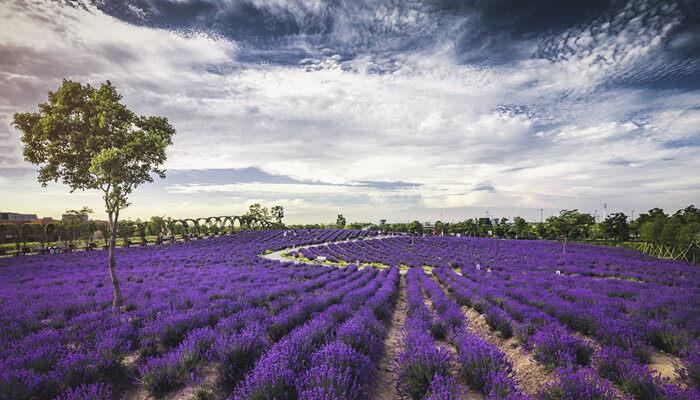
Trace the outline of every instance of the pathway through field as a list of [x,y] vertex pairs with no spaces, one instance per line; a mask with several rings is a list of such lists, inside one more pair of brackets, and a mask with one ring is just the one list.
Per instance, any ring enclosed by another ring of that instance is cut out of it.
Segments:
[[407,309],[405,285],[405,277],[400,277],[399,296],[390,323],[388,327],[389,331],[383,345],[382,355],[379,364],[376,383],[369,398],[376,400],[395,400],[401,398],[396,389],[397,378],[396,361],[402,347],[402,338],[401,331],[407,316]]

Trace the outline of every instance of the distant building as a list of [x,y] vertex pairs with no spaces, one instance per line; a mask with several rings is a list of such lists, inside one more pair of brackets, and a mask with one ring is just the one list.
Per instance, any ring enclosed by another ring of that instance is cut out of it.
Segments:
[[0,221],[14,222],[19,221],[31,221],[39,219],[36,214],[27,214],[7,212],[0,212]]

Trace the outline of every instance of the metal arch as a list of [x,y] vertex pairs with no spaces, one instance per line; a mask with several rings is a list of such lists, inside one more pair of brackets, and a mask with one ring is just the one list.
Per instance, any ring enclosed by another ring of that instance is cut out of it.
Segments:
[[[109,237],[110,229],[108,225],[102,222],[94,221],[74,227],[67,227],[58,221],[44,225],[28,223],[20,225],[13,223],[0,223],[0,243],[14,243],[18,245],[32,241],[38,241],[44,247],[50,243],[60,241],[66,243],[79,239],[93,240],[95,232],[100,232],[105,239]],[[235,234],[238,230],[261,229],[288,229],[285,225],[278,222],[265,220],[249,215],[223,215],[197,218],[171,219],[165,220],[160,227],[161,233],[166,229],[174,241],[177,235],[182,234],[187,241],[193,234],[201,238],[203,234],[215,235]],[[141,238],[142,243],[146,243],[146,236],[149,226],[147,221],[139,222],[129,221],[128,225],[124,226],[124,234],[131,236],[137,233]]]
[[44,226],[44,235],[47,242],[59,241],[62,232],[62,228],[60,224],[54,223],[53,222]]
[[199,217],[194,219],[196,223],[197,227],[197,236],[199,237],[203,237],[208,235],[209,228],[207,222],[207,218],[203,217]]
[[197,219],[187,218],[181,220],[186,228],[186,233],[188,237],[190,234],[190,223],[192,223],[191,227],[192,227],[196,236],[199,236],[201,231]]
[[258,219],[251,216],[250,216],[242,215],[244,216],[239,216],[239,220],[241,221],[241,228],[242,230],[247,229],[253,229],[255,228],[255,224],[258,220]]
[[222,226],[222,232],[226,233],[226,224],[228,220],[229,226],[228,234],[234,234],[235,230],[234,229],[234,221],[235,215],[233,218],[230,216],[220,216],[222,217],[217,217],[221,219],[222,223],[221,228]]
[[220,217],[205,217],[207,218],[202,218],[205,222],[205,227],[207,231],[207,236],[217,236],[221,231],[221,222]]
[[232,217],[233,223],[233,230],[235,233],[235,222],[238,221],[238,225],[240,230],[244,229],[243,228],[243,220],[241,216],[234,216]]
[[19,229],[16,224],[10,223],[5,223],[1,225],[2,227],[2,239],[1,237],[3,243],[7,242],[8,243],[18,243],[19,237]]
[[42,224],[30,223],[25,223],[20,226],[19,231],[19,240],[25,247],[29,241],[35,241],[40,242],[43,247],[44,241],[44,230]]
[[179,224],[182,230],[182,235],[184,236],[188,235],[188,226],[187,224],[184,220],[174,219],[167,223],[173,242],[174,241],[178,233],[178,224]]

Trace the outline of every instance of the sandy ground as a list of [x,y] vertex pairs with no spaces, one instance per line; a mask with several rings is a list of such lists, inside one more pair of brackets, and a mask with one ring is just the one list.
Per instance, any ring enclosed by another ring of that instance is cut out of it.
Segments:
[[394,400],[401,399],[396,388],[397,377],[396,362],[398,355],[402,348],[402,338],[401,331],[407,316],[407,309],[405,285],[405,278],[402,276],[400,280],[399,295],[392,318],[389,325],[389,330],[387,336],[384,341],[383,349],[379,364],[376,383],[370,392],[369,398],[373,400]]

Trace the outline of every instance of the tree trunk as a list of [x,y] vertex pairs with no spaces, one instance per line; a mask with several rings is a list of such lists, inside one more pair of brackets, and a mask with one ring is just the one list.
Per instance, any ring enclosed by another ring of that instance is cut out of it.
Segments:
[[108,214],[110,227],[109,252],[109,260],[108,262],[110,277],[113,289],[113,302],[112,306],[115,311],[122,305],[123,300],[119,283],[115,268],[115,251],[117,236],[117,225],[118,213],[109,212]]

